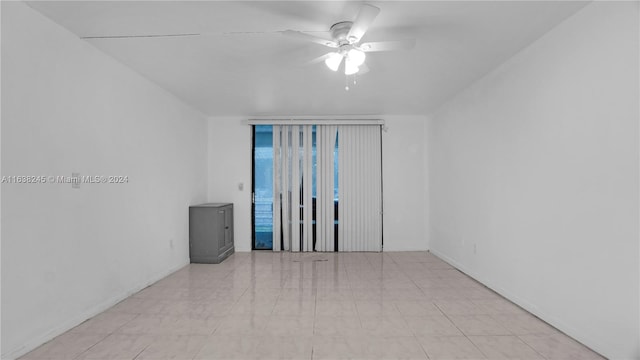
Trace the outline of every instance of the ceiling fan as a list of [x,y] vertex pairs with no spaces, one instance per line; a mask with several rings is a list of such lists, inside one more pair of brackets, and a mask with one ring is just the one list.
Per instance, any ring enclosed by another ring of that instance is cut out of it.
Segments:
[[[363,37],[380,12],[380,8],[367,4],[362,4],[354,21],[342,21],[334,24],[330,27],[331,39],[326,39],[309,34],[305,32],[292,30],[259,32],[239,32],[201,33],[191,32],[167,34],[140,34],[122,35],[80,36],[85,40],[108,39],[157,38],[207,36],[205,35],[235,35],[281,33],[286,36],[316,43],[334,50],[307,63],[312,64],[324,62],[329,69],[337,72],[344,61],[344,72],[347,77],[351,75],[368,73],[369,69],[365,63],[366,53],[412,49],[415,45],[415,39],[392,41],[369,42],[361,43]],[[349,90],[348,84],[344,89]]]
[[310,61],[309,64],[324,62],[327,67],[333,71],[337,71],[340,67],[344,59],[345,64],[344,69],[345,75],[363,74],[369,71],[368,67],[364,62],[366,57],[366,53],[371,52],[402,50],[407,50],[415,47],[415,39],[395,41],[369,42],[361,43],[362,38],[379,13],[380,8],[367,4],[363,4],[360,9],[354,21],[344,21],[333,24],[330,28],[332,39],[328,40],[299,31],[289,30],[283,31],[283,35],[313,42],[334,49],[334,50],[324,55]]

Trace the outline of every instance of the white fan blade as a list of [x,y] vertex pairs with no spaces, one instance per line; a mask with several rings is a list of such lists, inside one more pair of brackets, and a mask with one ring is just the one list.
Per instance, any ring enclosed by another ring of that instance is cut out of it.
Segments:
[[201,36],[204,34],[198,33],[178,33],[176,34],[152,34],[130,35],[117,35],[95,36],[82,36],[79,38],[88,40],[95,39],[120,39],[143,38],[156,38],[179,37],[186,37]]
[[380,9],[374,6],[366,4],[363,4],[346,38],[353,43],[358,43],[379,13]]
[[156,34],[140,34],[118,35],[111,35],[81,36],[80,39],[90,40],[99,39],[126,39],[149,38],[166,38],[210,36],[230,36],[253,35],[264,35],[269,34],[282,33],[282,31],[233,31],[231,32],[220,32],[184,33]]
[[338,44],[331,40],[324,39],[298,31],[288,30],[284,30],[282,34],[289,37],[296,38],[302,40],[314,42],[318,44],[333,48],[337,48]]
[[332,53],[331,52],[326,54],[309,61],[304,64],[306,65],[311,65],[323,62],[330,57]]
[[410,39],[406,40],[392,41],[372,42],[364,43],[359,46],[360,49],[365,52],[393,51],[396,50],[408,50],[412,49],[415,45],[416,41],[415,39]]

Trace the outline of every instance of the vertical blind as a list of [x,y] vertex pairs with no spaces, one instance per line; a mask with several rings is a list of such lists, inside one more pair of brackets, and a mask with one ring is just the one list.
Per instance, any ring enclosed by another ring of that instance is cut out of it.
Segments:
[[382,251],[382,226],[381,220],[382,206],[381,169],[381,142],[379,126],[367,126],[345,125],[339,127],[339,171],[338,182],[339,200],[338,204],[339,222],[339,251]]
[[334,153],[336,142],[337,126],[333,125],[317,126],[317,151],[316,181],[317,185],[316,192],[316,228],[317,230],[315,251],[334,251],[335,228],[334,223],[335,216],[334,195]]
[[273,229],[273,251],[312,251],[312,181],[313,175],[312,146],[312,125],[279,125],[273,127],[273,163],[274,171],[273,192],[274,196],[273,217],[274,224]]
[[[380,125],[273,125],[273,132],[273,206],[273,251],[382,251],[381,143]],[[337,164],[338,178],[336,183],[334,170]],[[338,186],[337,199],[334,185]]]

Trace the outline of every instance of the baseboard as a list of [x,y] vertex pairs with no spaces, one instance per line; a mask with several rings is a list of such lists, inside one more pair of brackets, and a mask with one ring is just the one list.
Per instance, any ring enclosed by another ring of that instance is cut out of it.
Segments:
[[520,297],[508,290],[484,278],[453,259],[433,249],[429,249],[430,252],[441,259],[470,277],[492,290],[559,330],[602,356],[606,353],[605,349],[611,348],[597,339],[583,334],[575,328],[565,323],[556,317],[549,314],[532,303]]
[[13,360],[33,350],[39,346],[47,342],[71,329],[85,321],[97,315],[137,292],[154,283],[164,278],[189,264],[189,259],[187,258],[178,265],[160,273],[141,283],[108,299],[87,310],[49,331],[28,341],[18,348],[12,349],[2,354],[1,359],[6,360]]
[[413,247],[405,247],[399,246],[401,247],[383,245],[383,252],[425,252],[429,250],[426,248],[422,248],[418,249]]

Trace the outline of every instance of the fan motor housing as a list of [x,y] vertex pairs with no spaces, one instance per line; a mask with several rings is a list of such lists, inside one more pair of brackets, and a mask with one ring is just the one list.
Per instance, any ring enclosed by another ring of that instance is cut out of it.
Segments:
[[332,38],[340,45],[351,44],[347,37],[350,30],[353,24],[353,21],[342,21],[344,22],[339,22],[331,26],[330,30],[332,34]]

